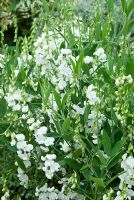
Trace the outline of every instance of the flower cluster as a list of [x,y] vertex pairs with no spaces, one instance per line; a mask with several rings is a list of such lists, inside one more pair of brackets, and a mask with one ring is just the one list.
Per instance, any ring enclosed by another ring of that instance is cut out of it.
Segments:
[[23,160],[24,163],[26,168],[31,166],[30,157],[32,149],[33,151],[33,146],[32,144],[28,144],[26,140],[25,142],[25,135],[23,134],[19,134],[15,135],[12,135],[12,139],[11,143],[12,147],[14,145],[16,145],[17,149],[17,153],[19,157]]
[[[134,176],[134,159],[132,155],[128,156],[127,154],[124,154],[122,158],[123,159],[121,163],[121,167],[123,168],[124,172],[124,173],[119,176],[120,180],[120,182],[119,189],[122,190],[118,192],[116,199],[117,200],[120,198],[118,197],[123,195],[121,194],[124,194],[124,198],[126,198],[126,197],[130,200],[131,200],[131,199],[134,195],[134,189],[133,191],[134,184],[134,180],[133,182]],[[123,192],[124,190],[125,192],[125,193]]]
[[[8,62],[3,55],[0,54],[0,83],[0,138],[2,146],[3,157],[13,158],[11,163],[14,167],[13,170],[11,165],[6,166],[8,172],[2,174],[0,181],[3,185],[3,198],[12,199],[17,199],[21,198],[28,199],[51,200],[83,200],[88,199],[121,200],[126,199],[131,200],[134,195],[133,186],[134,188],[134,159],[132,155],[123,153],[128,150],[128,145],[133,142],[133,129],[134,125],[133,102],[133,74],[129,68],[120,65],[120,60],[122,56],[122,50],[119,54],[119,58],[114,59],[114,52],[111,53],[109,49],[105,46],[107,42],[101,43],[100,39],[96,40],[97,34],[94,34],[97,28],[89,29],[88,24],[85,26],[82,18],[74,19],[73,24],[68,20],[63,26],[61,24],[48,28],[52,21],[51,16],[46,23],[41,34],[37,31],[37,27],[33,27],[32,35],[36,29],[37,33],[29,38],[25,38],[21,45],[23,50],[19,53],[15,53],[15,61],[8,67]],[[111,26],[111,22],[108,26],[100,28],[102,32]],[[18,183],[17,190],[15,188],[14,180]],[[1,83],[4,79],[4,83],[1,88]],[[12,190],[16,191],[14,195]],[[117,45],[122,48],[121,44]],[[9,194],[5,192],[9,190]],[[103,33],[103,38],[106,33]]]
[[[99,131],[100,131],[103,124],[105,120],[105,116],[102,114],[100,113],[102,112],[98,112],[94,110],[92,110],[90,114],[88,116],[88,124],[90,131],[93,135],[92,134],[93,142],[94,144],[98,144],[98,137],[97,135]],[[97,118],[97,122],[96,120]]]
[[40,145],[44,145],[48,147],[49,146],[54,145],[54,138],[53,137],[49,137],[45,136],[47,132],[47,127],[43,126],[39,128],[40,129],[35,130],[35,135],[34,133],[35,139],[35,141]]
[[133,81],[133,79],[131,75],[129,74],[128,76],[124,76],[124,74],[122,77],[118,77],[115,81],[116,86],[119,86],[124,84],[126,80],[127,83],[132,83]]
[[98,98],[94,89],[95,89],[95,88],[93,84],[89,85],[86,92],[86,96],[88,99],[88,101],[90,105],[94,105],[95,103],[99,103],[100,99],[99,101],[99,96]]
[[46,154],[46,155],[44,158],[42,155],[41,159],[44,163],[43,164],[42,170],[44,171],[46,176],[48,179],[52,179],[54,175],[54,173],[59,171],[60,167],[60,165],[55,161],[56,157],[56,156],[55,154]]
[[97,49],[94,53],[95,57],[96,55],[97,57],[100,62],[106,62],[106,55],[103,48],[101,47]]
[[[48,34],[43,33],[37,40],[34,45],[35,45],[35,57],[36,67],[41,66],[41,75],[43,75],[48,79],[50,80],[52,84],[56,85],[56,89],[61,90],[62,90],[69,84],[67,83],[71,84],[73,80],[72,68],[70,62],[70,58],[75,59],[72,55],[72,53],[71,49],[60,49],[60,47],[63,41],[63,38],[57,33],[55,33],[51,31],[49,31]],[[58,51],[58,56],[57,54]]]
[[17,170],[18,174],[19,175],[17,175],[19,179],[20,183],[20,185],[25,186],[23,187],[28,188],[28,182],[29,178],[28,177],[26,173],[25,175],[25,173],[19,166]]
[[54,187],[49,188],[47,182],[45,185],[39,188],[36,188],[35,196],[37,196],[39,200],[63,200],[63,199],[67,200],[71,200],[75,199],[80,200],[84,200],[84,196],[83,196],[72,191],[70,190],[72,189],[69,190],[67,196],[65,193],[65,189],[63,186],[61,191],[60,191]]
[[[17,148],[17,152],[19,159],[20,157],[21,161],[22,159],[25,166],[25,168],[27,168],[31,166],[30,158],[31,154],[32,149],[33,151],[33,146],[32,144],[28,144],[26,140],[25,142],[25,135],[23,134],[16,134],[18,135],[13,134],[12,137],[11,145],[14,146],[15,144]],[[28,186],[28,177],[25,173],[24,170],[22,170],[19,166],[18,168],[18,177],[20,181],[20,184],[24,186],[26,189]],[[16,162],[17,167],[18,166],[18,162]]]

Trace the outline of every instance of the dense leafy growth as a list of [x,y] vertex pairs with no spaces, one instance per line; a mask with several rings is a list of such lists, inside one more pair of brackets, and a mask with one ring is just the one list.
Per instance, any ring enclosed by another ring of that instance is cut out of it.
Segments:
[[[27,1],[2,1],[3,8],[2,13],[7,10],[13,17],[11,24],[1,24],[0,35],[1,33],[0,60],[0,156],[0,194],[1,200],[20,200],[26,199],[31,200],[35,199],[46,200],[133,200],[134,196],[134,150],[133,146],[134,138],[134,46],[133,30],[134,24],[134,0],[123,0],[119,1],[107,0],[89,1],[84,0],[66,1],[62,0],[48,1],[44,0],[32,1]],[[26,30],[21,34],[20,22],[24,20],[25,16],[27,20],[30,19],[30,24],[25,26]],[[5,34],[13,26],[13,40],[7,41]],[[21,7],[21,12],[25,15],[19,15]],[[26,13],[30,16],[27,18]]]

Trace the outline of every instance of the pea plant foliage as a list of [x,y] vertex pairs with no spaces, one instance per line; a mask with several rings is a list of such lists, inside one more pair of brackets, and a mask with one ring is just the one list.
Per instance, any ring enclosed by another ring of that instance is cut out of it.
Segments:
[[105,10],[103,10],[99,2],[94,5],[94,14],[92,18],[88,16],[87,12],[81,15],[76,15],[72,4],[57,5],[57,9],[61,16],[54,14],[56,11],[49,8],[47,0],[45,6],[47,7],[46,14],[43,10],[41,14],[33,23],[31,35],[22,39],[18,38],[16,42],[16,46],[12,48],[2,43],[0,53],[0,164],[0,194],[1,200],[24,200],[22,199],[58,200],[133,200],[134,196],[134,151],[133,147],[134,135],[134,54],[132,29],[133,19],[131,14],[134,1],[121,1],[120,20],[114,18],[114,13],[117,9],[113,1],[106,0]]

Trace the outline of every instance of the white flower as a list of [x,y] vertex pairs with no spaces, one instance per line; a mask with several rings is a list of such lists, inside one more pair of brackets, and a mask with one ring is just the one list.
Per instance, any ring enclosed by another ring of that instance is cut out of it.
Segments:
[[87,56],[84,58],[84,63],[87,64],[91,63],[93,61],[93,57]]
[[98,144],[98,138],[96,134],[94,133],[92,136],[93,140],[91,141],[95,144]]
[[18,167],[18,177],[20,181],[20,184],[26,188],[28,187],[28,177],[21,168]]
[[68,55],[72,53],[71,49],[61,49],[61,53],[64,55]]
[[44,172],[45,170],[45,174],[48,179],[52,179],[52,178],[54,174],[54,172],[55,172],[59,171],[60,165],[53,160],[46,160],[43,168],[42,168]]
[[39,200],[60,200],[58,197],[58,193],[59,191],[54,188],[56,187],[50,187],[52,188],[48,187],[47,182],[45,185],[40,188],[37,187],[36,189],[35,196],[37,196]]
[[33,150],[33,145],[32,144],[28,144],[25,149],[26,152],[29,152]]
[[21,105],[17,104],[12,107],[12,108],[14,111],[18,111],[21,110]]
[[106,60],[106,54],[104,53],[104,49],[100,47],[101,48],[99,48],[94,52],[94,56],[95,54],[101,62],[105,62]]
[[101,47],[95,50],[97,51],[94,52],[94,56],[95,55],[99,57],[104,54],[104,49]]
[[95,103],[99,103],[100,101],[100,100],[97,96],[95,91],[94,90],[95,88],[92,83],[91,85],[89,85],[86,92],[86,96],[88,99],[88,101],[90,105],[94,105]]
[[26,141],[18,141],[17,144],[17,148],[20,149],[25,149],[25,148],[27,145]]
[[28,115],[26,114],[22,114],[22,119],[27,119]]
[[28,106],[29,105],[26,105],[22,107],[22,111],[23,113],[27,113],[29,109]]
[[17,77],[19,73],[19,70],[15,69],[17,70],[14,70],[15,77]]
[[77,105],[73,104],[72,108],[73,106],[73,108],[76,112],[77,113],[81,115],[85,114],[84,113],[85,108],[82,108]]
[[106,194],[104,195],[103,196],[103,200],[107,200],[107,198]]
[[64,151],[66,153],[70,151],[70,148],[66,141],[64,140],[63,144],[62,142],[60,142],[61,148],[60,149]]
[[[125,188],[125,193],[123,194],[127,195],[125,197],[127,196],[128,199],[131,199],[132,196],[134,196],[134,192],[132,188],[134,187],[134,179],[133,181],[134,177],[134,157],[132,156],[127,156],[127,153],[123,155],[122,158],[123,159],[121,163],[121,168],[123,168],[124,172],[124,173],[119,176],[120,180],[120,182],[119,189],[124,191],[124,186]],[[121,192],[120,191],[117,193],[117,197],[120,196]]]
[[80,37],[80,30],[74,27],[72,29],[72,33],[73,33],[75,37]]
[[40,129],[35,130],[35,134],[33,135],[35,135],[35,139],[38,144],[43,144],[47,146],[50,146],[54,144],[55,139],[52,137],[47,137],[46,135],[47,131],[47,127],[43,126],[39,128]]
[[45,139],[44,143],[46,146],[50,146],[54,145],[54,143],[55,139],[52,137],[45,137]]
[[30,124],[34,123],[35,119],[34,118],[30,118],[27,120],[27,124]]
[[22,97],[21,90],[17,89],[19,90],[14,91],[13,96],[12,96],[14,100],[21,101],[22,101]]
[[17,141],[21,141],[25,140],[25,138],[24,134],[17,134],[16,137]]
[[45,135],[47,132],[47,127],[45,126],[43,126],[41,127],[35,131],[35,134],[38,135]]
[[57,86],[59,90],[63,90],[66,86],[67,85],[65,81],[64,80],[60,80]]
[[53,161],[56,159],[56,155],[54,154],[48,154],[44,157],[41,157],[41,160],[46,162],[44,162],[44,167],[43,165],[42,169],[45,173],[45,174],[48,179],[52,179],[54,175],[54,173],[59,171],[60,166],[57,162]]
[[89,70],[90,74],[92,74],[93,77],[93,73],[97,70],[97,65],[93,65],[91,69]]
[[126,76],[126,81],[127,79],[128,83],[132,83],[133,81],[133,79],[131,75],[127,75],[129,76]]
[[48,154],[44,157],[49,160],[53,160],[56,159],[56,155],[54,154]]
[[[25,140],[25,136],[22,134],[16,134],[18,135],[13,135],[12,138],[12,145],[16,145],[17,149],[17,153],[20,158],[22,159],[24,164],[26,168],[31,166],[30,158],[31,152],[33,149],[33,145],[31,144],[27,144],[27,142]],[[14,138],[16,138],[16,141],[14,141]]]
[[2,197],[1,196],[1,200],[8,200],[10,197],[9,191],[6,191]]
[[124,78],[122,77],[118,77],[115,81],[116,86],[120,86],[120,85],[124,84]]
[[2,69],[4,66],[4,60],[5,56],[1,54],[0,55],[0,68]]

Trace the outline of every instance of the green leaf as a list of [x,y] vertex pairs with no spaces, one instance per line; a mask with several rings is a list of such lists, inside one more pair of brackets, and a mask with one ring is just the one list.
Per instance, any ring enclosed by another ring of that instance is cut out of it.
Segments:
[[123,173],[125,173],[123,172],[121,173],[119,173],[114,176],[115,177],[110,178],[110,180],[106,181],[105,184],[107,186],[117,178]]
[[104,131],[103,134],[102,138],[102,142],[104,149],[105,153],[108,155],[112,154],[111,153],[111,140],[106,131]]
[[118,163],[122,155],[122,152],[119,152],[118,154],[108,160],[107,164],[107,168],[108,170],[114,166]]
[[97,154],[102,164],[105,165],[107,161],[103,154],[99,151],[98,150]]
[[80,170],[84,177],[87,181],[92,181],[96,183],[98,183],[96,184],[102,187],[106,186],[105,185],[104,181],[100,178],[95,177],[91,176],[90,169],[88,165],[86,165],[82,167],[81,170]]
[[77,75],[79,75],[83,64],[84,53],[83,48],[80,53],[79,58],[76,64],[76,70],[75,71]]
[[75,73],[76,67],[75,63],[71,57],[70,60],[70,61],[73,68],[73,72]]
[[55,100],[58,106],[58,107],[60,111],[62,109],[61,98],[59,93],[55,90],[54,89],[54,94]]
[[41,93],[44,105],[47,105],[49,98],[50,94],[52,90],[51,86],[47,80],[43,80],[43,83],[40,83]]
[[54,119],[56,118],[53,118],[56,128],[58,132],[58,134],[62,135],[62,129],[60,121],[59,122],[58,118]]
[[126,72],[128,76],[129,74],[132,75],[133,79],[134,77],[134,59],[130,58],[127,63],[126,66]]
[[16,159],[17,162],[19,167],[24,171],[26,171],[26,168],[22,160],[17,156]]
[[89,165],[86,165],[82,167],[81,170],[80,170],[84,177],[87,181],[91,181],[91,177]]
[[129,2],[127,10],[127,15],[129,15],[133,10],[134,12],[134,0],[130,0],[130,4]]
[[62,130],[66,133],[67,133],[70,127],[70,119],[68,118],[66,118],[63,123],[62,128]]
[[117,142],[116,143],[112,149],[111,154],[111,156],[115,156],[115,155],[119,154],[119,153],[121,150],[126,140],[121,140]]
[[102,28],[102,39],[104,40],[109,32],[110,25],[108,20],[107,22],[105,22]]
[[1,118],[4,117],[5,113],[6,115],[7,107],[7,103],[5,99],[3,98],[1,98],[0,101],[0,116]]
[[101,24],[99,19],[98,18],[95,26],[95,32],[96,40],[99,41],[102,39],[102,33],[101,28],[102,30]]
[[91,106],[87,105],[84,112],[84,120],[85,126],[87,123],[90,110],[90,107]]
[[91,180],[97,184],[98,185],[102,187],[105,187],[105,183],[104,182],[101,178],[91,177]]
[[114,1],[112,0],[106,0],[107,5],[109,13],[110,12],[113,10],[114,5]]
[[106,70],[105,68],[102,68],[98,70],[98,74],[103,75],[104,81],[108,83],[112,86],[114,85],[114,81],[110,76]]
[[67,165],[69,165],[69,167],[73,168],[75,170],[79,170],[81,168],[81,164],[79,163],[75,160],[71,158],[65,158],[64,160]]
[[64,110],[66,104],[69,96],[70,95],[70,91],[68,92],[63,96],[62,103],[62,109]]
[[62,126],[62,137],[67,141],[68,141],[72,140],[73,135],[70,129],[70,119],[68,118],[66,118],[63,123]]
[[124,13],[127,13],[127,4],[126,0],[121,0],[122,5],[122,9]]
[[100,158],[99,160],[98,156],[94,156],[93,160],[92,161],[92,167],[95,172],[95,173],[97,177],[101,177],[101,171],[100,166],[104,166],[101,164]]
[[20,1],[21,0],[14,0],[14,1],[10,3],[8,8],[10,12],[11,11],[14,11],[15,10],[17,5]]
[[134,29],[134,18],[133,18],[127,22],[121,31],[120,34],[122,34],[126,35],[131,34]]

